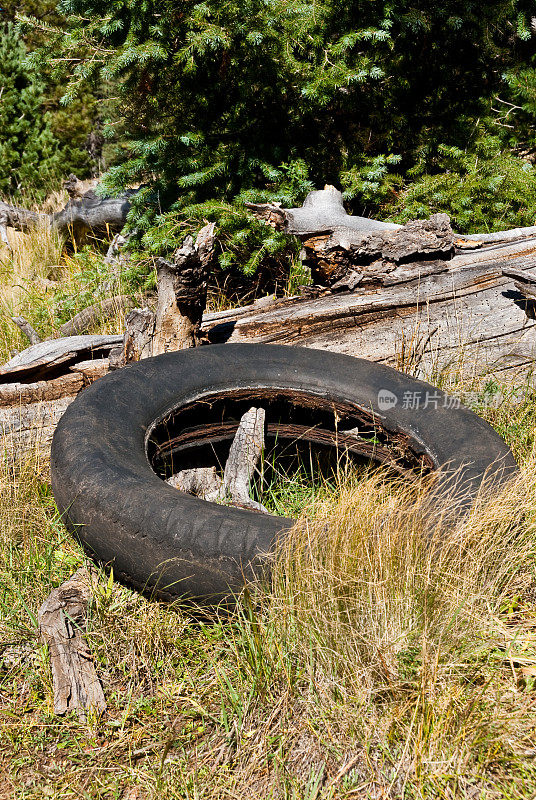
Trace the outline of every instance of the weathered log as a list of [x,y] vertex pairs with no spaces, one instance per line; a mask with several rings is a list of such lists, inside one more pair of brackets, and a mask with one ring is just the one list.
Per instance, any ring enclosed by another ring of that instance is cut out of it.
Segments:
[[109,359],[104,358],[91,361],[85,361],[72,365],[69,373],[56,378],[29,383],[19,382],[0,384],[0,407],[18,406],[55,400],[77,394],[83,388],[109,371]]
[[498,248],[489,247],[455,257],[438,265],[424,262],[404,265],[368,284],[359,284],[355,292],[334,293],[326,291],[319,298],[298,297],[274,301],[271,305],[260,308],[252,306],[205,315],[202,331],[210,342],[268,342],[306,346],[355,355],[428,376],[443,371],[461,371],[469,375],[509,371],[527,372],[533,367],[536,354],[536,333],[526,300],[503,270],[507,266],[523,272],[536,269],[536,241],[526,241]]
[[301,240],[303,261],[311,270],[313,281],[323,286],[342,288],[353,288],[370,275],[387,274],[401,265],[425,260],[448,259],[458,250],[473,249],[486,243],[507,242],[536,235],[536,227],[521,228],[490,234],[476,234],[465,237],[452,233],[447,215],[435,214],[428,220],[415,220],[401,226],[346,214],[341,193],[332,186],[326,186],[324,190],[310,192],[301,208],[285,209],[276,204],[245,204],[258,219]]
[[48,645],[52,670],[54,699],[54,713],[60,715],[75,710],[81,719],[85,719],[87,710],[102,714],[106,709],[106,701],[84,634],[86,630],[87,608],[92,594],[91,577],[87,569],[81,568],[70,579],[52,591],[40,608],[38,613],[39,631],[42,641]]
[[[99,237],[106,237],[111,233],[122,231],[130,208],[130,200],[137,190],[129,190],[118,197],[99,197],[92,188],[81,197],[73,195],[63,209],[52,214],[40,213],[0,201],[0,232],[9,227],[22,232],[29,232],[41,226],[52,228],[62,235],[73,238],[77,243],[83,242],[89,234]],[[7,237],[4,232],[2,239],[7,242]]]
[[0,367],[0,384],[21,381],[30,381],[34,382],[46,378],[59,369],[64,373],[68,372],[69,367],[76,362],[88,360],[89,357],[99,358],[106,357],[112,348],[122,342],[123,334],[118,335],[93,335],[75,336],[50,340],[31,346]]
[[199,343],[199,329],[206,303],[208,280],[208,272],[213,252],[214,240],[214,223],[210,223],[200,231],[195,242],[189,235],[175,254],[172,263],[161,258],[156,262],[158,293],[158,301],[152,345],[152,356],[195,346]]

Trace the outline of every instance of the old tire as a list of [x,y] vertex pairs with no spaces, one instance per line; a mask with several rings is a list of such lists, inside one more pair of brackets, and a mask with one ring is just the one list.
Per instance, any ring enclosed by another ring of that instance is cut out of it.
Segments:
[[[102,378],[77,397],[60,420],[52,444],[51,466],[53,494],[67,526],[81,541],[89,553],[100,562],[113,563],[114,575],[128,585],[167,601],[180,596],[215,601],[244,585],[244,580],[256,575],[279,534],[291,525],[291,520],[209,503],[171,488],[153,470],[147,456],[147,440],[155,425],[177,408],[202,398],[235,391],[258,396],[284,392],[364,410],[411,447],[412,452],[436,468],[448,465],[449,471],[459,470],[458,491],[471,500],[488,472],[500,484],[517,468],[510,450],[490,426],[465,407],[451,408],[444,394],[423,383],[387,367],[356,358],[311,349],[269,345],[228,344],[170,353],[139,362]],[[402,397],[433,390],[436,401],[426,407],[403,408]],[[389,393],[399,401],[387,411],[379,407],[378,392]]]

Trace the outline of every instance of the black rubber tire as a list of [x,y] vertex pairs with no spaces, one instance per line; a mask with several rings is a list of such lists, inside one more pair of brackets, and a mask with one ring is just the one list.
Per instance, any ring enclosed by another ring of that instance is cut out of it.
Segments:
[[149,430],[172,410],[207,394],[231,390],[286,389],[359,406],[376,412],[385,429],[405,435],[415,452],[426,453],[436,468],[448,464],[450,470],[458,470],[464,479],[457,482],[466,497],[474,497],[490,467],[499,484],[517,469],[511,451],[489,425],[465,407],[445,408],[441,400],[436,407],[379,409],[378,391],[387,390],[401,399],[405,392],[435,391],[430,386],[387,367],[356,358],[310,349],[271,345],[226,344],[176,352],[148,359],[107,375],[80,394],[63,415],[53,437],[51,462],[52,486],[56,502],[66,524],[98,562],[112,563],[115,577],[130,586],[167,601],[180,596],[215,601],[244,586],[244,580],[257,573],[278,534],[293,524],[291,520],[209,503],[171,488],[154,472],[147,457],[146,444]]

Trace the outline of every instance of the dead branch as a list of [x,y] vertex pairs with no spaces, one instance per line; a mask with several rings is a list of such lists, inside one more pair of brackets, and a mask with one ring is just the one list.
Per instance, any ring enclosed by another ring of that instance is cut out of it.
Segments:
[[[129,190],[115,198],[98,196],[92,187],[80,196],[79,185],[83,182],[77,182],[75,187],[73,184],[70,198],[63,210],[50,214],[40,213],[0,201],[0,231],[9,227],[22,232],[29,232],[41,226],[52,228],[62,235],[73,239],[78,243],[83,242],[89,234],[99,237],[108,237],[110,232],[120,232],[124,226],[130,207],[130,199],[138,190]],[[7,242],[7,236],[2,235],[2,240]]]
[[76,314],[72,319],[65,323],[59,328],[58,333],[60,337],[67,337],[85,333],[97,323],[110,319],[133,307],[134,303],[130,297],[126,295],[117,295],[101,301],[85,308]]
[[11,318],[14,324],[18,326],[23,334],[27,337],[31,345],[41,344],[42,340],[35,330],[25,318],[21,316],[17,316]]

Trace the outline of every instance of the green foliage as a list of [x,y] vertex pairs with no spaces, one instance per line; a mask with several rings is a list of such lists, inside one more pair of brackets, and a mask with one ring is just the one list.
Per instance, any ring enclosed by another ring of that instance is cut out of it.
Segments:
[[50,116],[43,112],[43,85],[35,71],[26,66],[24,60],[26,52],[18,28],[11,23],[7,23],[0,31],[0,163],[3,169],[0,175],[0,192],[6,195],[16,195],[20,189],[30,187],[36,193],[43,193],[56,176],[59,166],[58,144],[51,130]]
[[[64,103],[72,102],[89,85],[113,84],[115,103],[107,103],[105,132],[123,138],[126,156],[104,177],[107,190],[118,191],[136,182],[145,184],[130,218],[151,253],[171,249],[175,235],[216,217],[225,248],[222,260],[224,267],[240,262],[248,273],[279,251],[280,241],[269,232],[262,232],[242,216],[243,200],[280,198],[287,205],[302,197],[304,185],[342,184],[353,211],[374,214],[392,199],[402,180],[390,173],[395,165],[402,176],[419,163],[434,169],[445,143],[462,150],[475,139],[476,121],[488,108],[488,100],[502,82],[501,73],[515,60],[517,44],[526,39],[527,0],[455,3],[451,0],[433,6],[421,0],[409,7],[401,0],[348,4],[338,0],[292,3],[281,0],[208,0],[202,3],[187,0],[179,6],[169,0],[136,3],[107,0],[64,0],[58,6],[68,21],[68,31],[49,31],[47,51],[39,56],[60,78],[68,71]],[[292,173],[296,179],[292,192],[283,187]],[[50,66],[50,51],[63,56]]]
[[500,150],[497,140],[489,139],[480,141],[472,152],[465,152],[455,147],[440,146],[439,173],[431,175],[426,174],[409,184],[399,196],[391,213],[391,220],[402,222],[417,218],[427,217],[436,212],[448,213],[454,228],[461,233],[505,230],[509,228],[536,224],[536,169],[530,163]]

